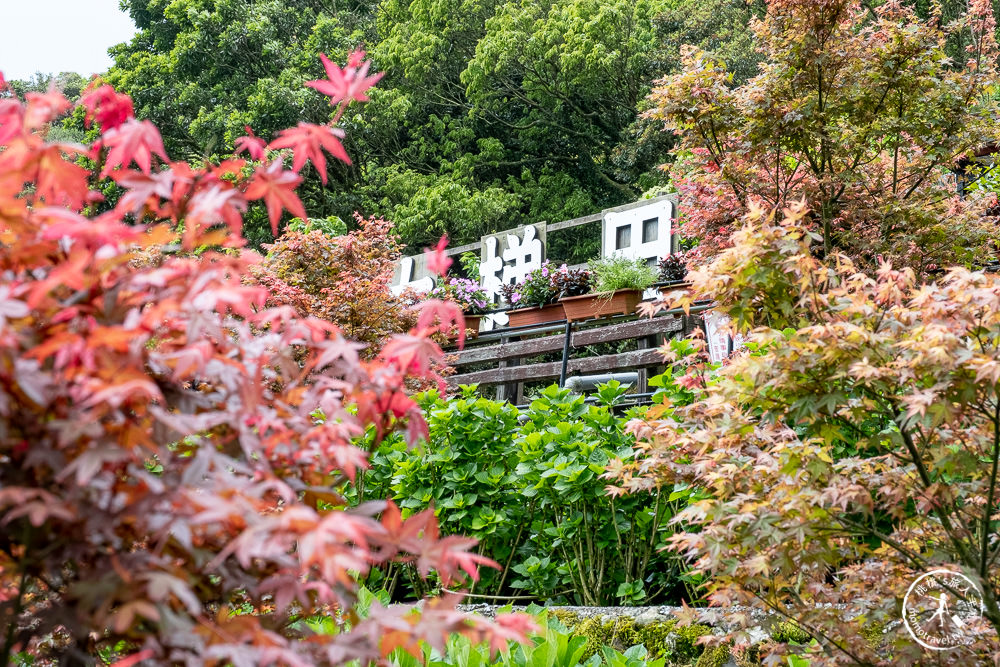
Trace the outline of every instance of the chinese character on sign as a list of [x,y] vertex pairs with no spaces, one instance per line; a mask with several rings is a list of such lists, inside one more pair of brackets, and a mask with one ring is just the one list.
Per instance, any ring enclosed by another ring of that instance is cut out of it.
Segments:
[[503,250],[502,256],[504,262],[502,284],[512,284],[524,279],[526,275],[532,271],[541,267],[542,263],[542,241],[536,237],[536,231],[534,226],[527,226],[524,231],[523,239],[513,234],[507,234],[507,248]]
[[[496,305],[499,299],[500,289],[503,282],[500,276],[503,270],[504,261],[497,251],[499,240],[496,236],[483,239],[482,254],[480,267],[481,283],[490,303]],[[507,324],[507,317],[505,313],[497,313],[483,317],[483,328],[489,330],[496,326],[503,326]]]
[[[540,223],[482,238],[480,273],[482,286],[494,305],[499,302],[501,285],[512,284],[523,279],[530,272],[541,267],[544,257],[545,223]],[[506,313],[498,313],[484,317],[483,328],[487,330],[507,323]]]
[[671,198],[664,197],[621,207],[617,210],[606,211],[603,218],[602,257],[618,256],[655,262],[671,252],[671,223],[674,216],[674,203]]
[[434,286],[434,282],[432,278],[426,275],[418,279],[413,278],[415,271],[415,257],[405,257],[401,259],[399,267],[399,281],[390,287],[393,294],[398,295],[406,289],[411,288],[418,292],[429,292]]

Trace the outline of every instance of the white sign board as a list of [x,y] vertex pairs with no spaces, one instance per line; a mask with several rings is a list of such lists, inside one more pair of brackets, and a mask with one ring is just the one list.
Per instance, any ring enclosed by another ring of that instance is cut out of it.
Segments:
[[602,257],[621,256],[633,259],[642,259],[656,263],[660,258],[670,254],[671,246],[672,220],[675,212],[674,203],[670,198],[663,197],[609,210],[604,213],[602,229]]
[[743,336],[738,334],[734,337],[731,332],[731,322],[729,317],[713,311],[709,311],[704,314],[705,334],[709,357],[711,362],[718,363],[729,357],[731,353],[741,348],[744,342]]
[[426,259],[423,255],[402,257],[398,266],[390,289],[393,294],[398,295],[409,287],[419,293],[425,293],[431,291],[435,285],[433,278],[428,273],[426,269]]
[[[643,259],[653,264],[672,251],[672,220],[676,214],[675,195],[667,195],[605,210],[601,217],[602,257],[620,256]],[[482,237],[480,243],[481,267],[481,284],[494,305],[500,305],[500,286],[518,282],[533,270],[540,268],[546,257],[546,222],[528,225]],[[425,256],[421,254],[404,257],[400,260],[393,280],[392,291],[397,294],[408,288],[424,293],[433,289],[435,282],[427,270]],[[483,318],[484,329],[507,325],[507,316],[503,312]],[[657,291],[651,290],[646,295],[653,296]]]

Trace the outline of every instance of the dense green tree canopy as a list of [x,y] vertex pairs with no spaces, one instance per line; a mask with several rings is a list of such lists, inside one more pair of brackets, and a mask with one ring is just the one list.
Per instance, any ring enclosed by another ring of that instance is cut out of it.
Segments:
[[[135,98],[137,113],[158,123],[171,156],[194,161],[227,151],[248,125],[263,137],[299,121],[323,122],[331,111],[303,82],[321,76],[316,53],[342,54],[360,43],[386,75],[368,106],[344,121],[356,163],[342,166],[325,188],[309,173],[302,193],[312,212],[349,219],[353,210],[390,217],[408,245],[420,246],[447,232],[456,243],[474,240],[484,233],[532,221],[565,219],[629,201],[664,181],[656,167],[665,159],[673,138],[638,117],[653,80],[676,67],[676,42],[711,40],[698,17],[709,11],[714,34],[730,35],[748,74],[756,65],[749,43],[739,29],[759,7],[733,0],[698,3],[687,0],[558,0],[542,2],[483,0],[383,0],[379,3],[320,0],[124,0],[140,31],[131,43],[116,46],[108,81]],[[256,242],[267,240],[268,234],[250,215],[247,234]]]

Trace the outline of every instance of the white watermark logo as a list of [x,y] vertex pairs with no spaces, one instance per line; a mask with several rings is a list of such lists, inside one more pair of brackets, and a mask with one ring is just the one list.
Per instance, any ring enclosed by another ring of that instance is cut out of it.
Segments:
[[909,587],[903,601],[903,620],[906,628],[915,641],[924,647],[933,650],[944,650],[973,643],[978,633],[977,627],[982,619],[983,609],[983,598],[978,585],[961,573],[941,569],[926,573],[917,578]]

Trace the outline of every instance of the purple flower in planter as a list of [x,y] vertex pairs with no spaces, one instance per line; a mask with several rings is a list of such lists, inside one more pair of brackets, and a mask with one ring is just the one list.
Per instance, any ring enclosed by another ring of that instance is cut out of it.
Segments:
[[515,293],[511,296],[510,300],[512,304],[514,304],[518,303],[521,299],[521,294],[519,293]]

